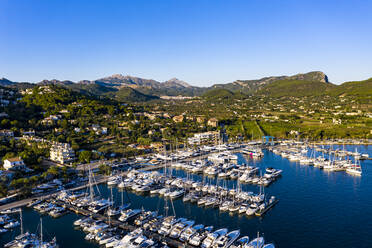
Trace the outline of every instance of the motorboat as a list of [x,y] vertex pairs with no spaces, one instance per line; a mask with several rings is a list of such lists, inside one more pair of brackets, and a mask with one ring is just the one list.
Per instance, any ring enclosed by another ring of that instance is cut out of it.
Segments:
[[188,241],[190,237],[194,235],[195,233],[200,232],[204,229],[204,225],[200,224],[192,227],[190,226],[185,229],[184,230],[179,237],[180,241],[184,242]]
[[119,217],[119,221],[125,222],[128,221],[136,216],[142,212],[143,211],[139,209],[135,209],[133,210],[130,209],[128,210],[123,214]]
[[231,248],[242,248],[246,246],[247,244],[248,246],[249,241],[249,237],[247,236],[243,236],[245,237],[242,237],[234,242],[233,243],[230,247]]
[[246,215],[251,216],[255,214],[259,209],[259,207],[256,203],[252,203],[249,207],[246,212]]
[[212,247],[217,248],[221,248],[230,247],[230,246],[240,235],[240,230],[235,230],[230,232],[225,235],[222,235],[215,240]]
[[208,248],[212,247],[213,243],[221,236],[223,236],[227,234],[228,230],[225,228],[221,229],[219,229],[212,233],[209,233],[202,243],[201,246],[201,248]]
[[244,248],[262,248],[264,245],[264,238],[262,237],[258,237],[254,239],[245,246]]
[[190,244],[197,247],[201,245],[204,239],[212,232],[213,228],[213,226],[209,226],[204,228],[204,232],[197,232],[189,238],[189,244]]

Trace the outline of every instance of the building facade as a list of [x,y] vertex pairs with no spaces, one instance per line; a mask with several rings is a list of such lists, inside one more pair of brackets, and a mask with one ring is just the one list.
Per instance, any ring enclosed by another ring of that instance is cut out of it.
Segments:
[[18,170],[25,169],[26,167],[23,160],[21,158],[17,157],[13,158],[5,159],[4,162],[3,166],[5,170]]
[[191,145],[210,144],[217,144],[220,137],[220,131],[208,131],[210,132],[198,133],[194,134],[194,136],[189,138],[188,139],[188,143]]
[[68,164],[72,163],[75,159],[75,155],[74,151],[68,143],[54,143],[51,148],[50,151],[50,160],[62,164]]

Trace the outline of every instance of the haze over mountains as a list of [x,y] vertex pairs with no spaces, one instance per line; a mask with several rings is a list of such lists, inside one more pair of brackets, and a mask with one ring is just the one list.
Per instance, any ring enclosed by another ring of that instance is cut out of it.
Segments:
[[[276,76],[266,77],[255,80],[237,80],[231,83],[221,84],[216,84],[209,87],[201,87],[193,86],[176,78],[161,82],[155,80],[117,74],[92,81],[88,80],[83,80],[78,82],[54,80],[44,80],[36,84],[26,83],[17,83],[4,78],[0,79],[0,85],[4,86],[22,88],[34,87],[36,85],[57,85],[69,88],[73,90],[84,94],[100,96],[108,96],[119,100],[134,101],[144,101],[156,99],[162,96],[205,96],[212,97],[215,95],[222,95],[231,97],[256,94],[270,94],[274,96],[282,96],[295,94],[299,95],[320,94],[331,93],[336,90],[341,93],[342,89],[346,83],[338,86],[329,82],[328,78],[323,72],[317,71],[307,73],[294,75],[290,76]],[[354,81],[353,88],[367,87],[367,92],[370,85],[370,80],[360,81],[356,87]]]

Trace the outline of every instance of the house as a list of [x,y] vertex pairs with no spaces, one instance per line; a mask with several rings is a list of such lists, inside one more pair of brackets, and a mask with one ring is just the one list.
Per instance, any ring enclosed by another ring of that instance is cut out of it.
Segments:
[[14,137],[14,132],[10,130],[4,129],[2,130],[0,130],[0,136],[5,137]]
[[198,116],[197,115],[196,120],[198,123],[203,123],[205,121],[205,117],[203,116]]
[[183,121],[184,120],[184,116],[182,115],[178,115],[180,116],[175,116],[172,118],[174,122],[178,123]]
[[15,158],[9,158],[4,160],[4,164],[3,165],[4,169],[9,170],[22,170],[26,168],[26,167],[22,159],[18,157],[13,157]]
[[67,164],[73,162],[75,159],[75,155],[74,151],[68,143],[54,143],[51,148],[50,151],[50,159],[55,162],[62,164]]
[[159,142],[153,142],[155,143],[151,143],[150,147],[154,150],[158,151],[159,152],[164,151],[165,149],[165,147],[163,143]]
[[44,125],[52,125],[62,118],[62,116],[60,115],[51,115],[47,117],[42,120],[41,123]]
[[208,126],[217,127],[218,125],[218,120],[216,118],[212,118],[208,120],[207,124]]

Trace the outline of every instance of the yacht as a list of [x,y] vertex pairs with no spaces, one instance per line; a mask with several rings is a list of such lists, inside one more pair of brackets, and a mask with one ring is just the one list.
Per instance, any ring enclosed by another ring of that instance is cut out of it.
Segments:
[[242,248],[246,246],[247,244],[248,246],[249,241],[249,237],[247,236],[243,236],[245,237],[242,237],[234,242],[230,247],[231,248]]
[[128,221],[138,215],[143,211],[139,209],[136,209],[132,210],[130,209],[124,212],[124,214],[122,213],[123,214],[119,217],[119,221],[125,222]]
[[180,241],[184,242],[188,241],[190,237],[194,235],[195,233],[200,232],[204,229],[204,225],[200,224],[192,227],[190,226],[185,229],[184,230],[179,237]]
[[230,247],[230,246],[240,235],[240,230],[237,230],[230,232],[225,235],[222,235],[215,240],[213,244],[213,248],[223,248]]
[[190,244],[197,247],[201,245],[204,239],[210,234],[213,229],[213,226],[209,226],[204,229],[206,231],[202,232],[197,232],[192,236],[189,239],[189,244]]
[[163,223],[162,221],[161,227],[158,231],[159,234],[162,235],[168,235],[170,231],[174,224],[175,224],[181,221],[185,221],[187,220],[183,218],[179,219],[176,219],[175,216],[169,216],[165,218],[164,217]]
[[126,235],[120,240],[118,244],[113,247],[117,248],[127,248],[131,243],[133,241],[141,235],[142,235],[143,231],[141,228],[138,228],[134,230]]
[[362,170],[360,164],[354,163],[352,166],[346,169],[346,172],[349,174],[360,176],[361,176],[362,172]]
[[264,244],[264,238],[262,237],[258,237],[254,239],[245,246],[244,248],[263,248]]
[[209,233],[202,243],[201,246],[201,248],[207,248],[212,247],[213,243],[221,236],[223,236],[227,234],[228,230],[225,228],[217,230],[215,232],[211,233]]
[[180,222],[174,225],[170,231],[169,237],[176,239],[178,239],[183,231],[187,228],[191,226],[196,222],[194,221],[187,221],[183,222]]
[[252,216],[259,210],[259,206],[255,203],[252,203],[249,207],[246,212],[246,215],[251,216]]
[[169,194],[169,197],[172,199],[176,199],[184,195],[185,192],[182,188],[181,190],[177,190],[172,192],[172,193]]
[[4,228],[7,229],[11,229],[19,226],[21,224],[17,221],[10,221],[8,224],[4,225]]

